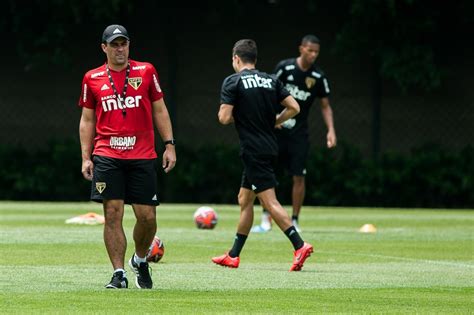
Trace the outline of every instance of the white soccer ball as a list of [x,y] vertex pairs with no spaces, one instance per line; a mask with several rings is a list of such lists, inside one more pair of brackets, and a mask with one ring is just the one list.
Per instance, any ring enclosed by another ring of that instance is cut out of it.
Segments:
[[197,209],[194,214],[194,221],[196,225],[199,229],[213,229],[216,225],[218,220],[216,211],[212,208],[207,206],[202,206]]

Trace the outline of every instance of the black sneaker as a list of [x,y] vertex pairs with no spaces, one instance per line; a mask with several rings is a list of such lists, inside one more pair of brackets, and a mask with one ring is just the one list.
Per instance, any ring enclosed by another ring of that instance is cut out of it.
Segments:
[[146,289],[150,289],[153,287],[153,283],[151,277],[149,268],[149,264],[147,262],[143,263],[143,262],[138,265],[134,260],[134,256],[132,256],[132,257],[129,261],[129,265],[136,275],[136,279],[135,283],[138,288]]
[[123,271],[118,271],[114,273],[109,284],[106,285],[105,288],[112,289],[117,289],[128,288],[128,281]]

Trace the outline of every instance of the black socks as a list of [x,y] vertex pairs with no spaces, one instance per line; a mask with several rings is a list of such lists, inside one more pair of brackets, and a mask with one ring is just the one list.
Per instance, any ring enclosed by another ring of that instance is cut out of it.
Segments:
[[233,258],[239,256],[242,249],[244,245],[247,238],[247,235],[245,235],[237,233],[235,237],[233,246],[231,250],[229,252],[229,256]]
[[300,248],[304,245],[304,242],[297,231],[296,230],[294,226],[292,226],[285,231],[284,232],[287,237],[288,237],[292,244],[295,250],[299,249]]

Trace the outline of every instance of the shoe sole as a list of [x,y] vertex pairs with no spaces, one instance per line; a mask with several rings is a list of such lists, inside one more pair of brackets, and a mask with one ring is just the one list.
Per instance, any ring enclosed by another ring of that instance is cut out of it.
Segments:
[[125,289],[128,287],[117,287],[112,285],[108,285],[104,287],[107,289]]
[[132,270],[135,274],[136,278],[135,276],[135,284],[137,288],[142,289],[153,289],[151,288],[141,287],[138,281],[138,278],[139,274],[137,269],[133,266],[132,261],[132,257],[129,261],[129,265]]
[[217,262],[212,259],[212,262],[216,264],[217,265],[229,268],[233,268],[234,269],[239,267],[237,266],[235,266],[223,264],[219,262]]
[[127,289],[128,287],[128,282],[127,278],[123,278],[123,280],[121,281],[119,286],[114,285],[112,282],[104,286],[107,289]]
[[306,259],[310,257],[314,250],[311,247],[311,249],[307,251],[305,255],[303,256],[298,264],[294,265],[293,264],[291,268],[290,267],[290,271],[301,271],[304,263]]

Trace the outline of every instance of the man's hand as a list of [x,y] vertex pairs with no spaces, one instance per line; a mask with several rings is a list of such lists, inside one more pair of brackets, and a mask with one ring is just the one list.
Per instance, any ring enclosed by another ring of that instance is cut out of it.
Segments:
[[174,145],[170,144],[166,146],[166,150],[164,151],[163,156],[162,166],[165,172],[166,173],[167,173],[172,170],[175,166],[176,162],[176,156],[175,149]]
[[87,180],[91,181],[93,177],[93,170],[94,166],[92,161],[89,159],[82,161],[82,171],[83,177]]
[[332,148],[336,146],[337,144],[337,138],[334,129],[332,129],[328,131],[327,136],[327,146],[328,148]]

